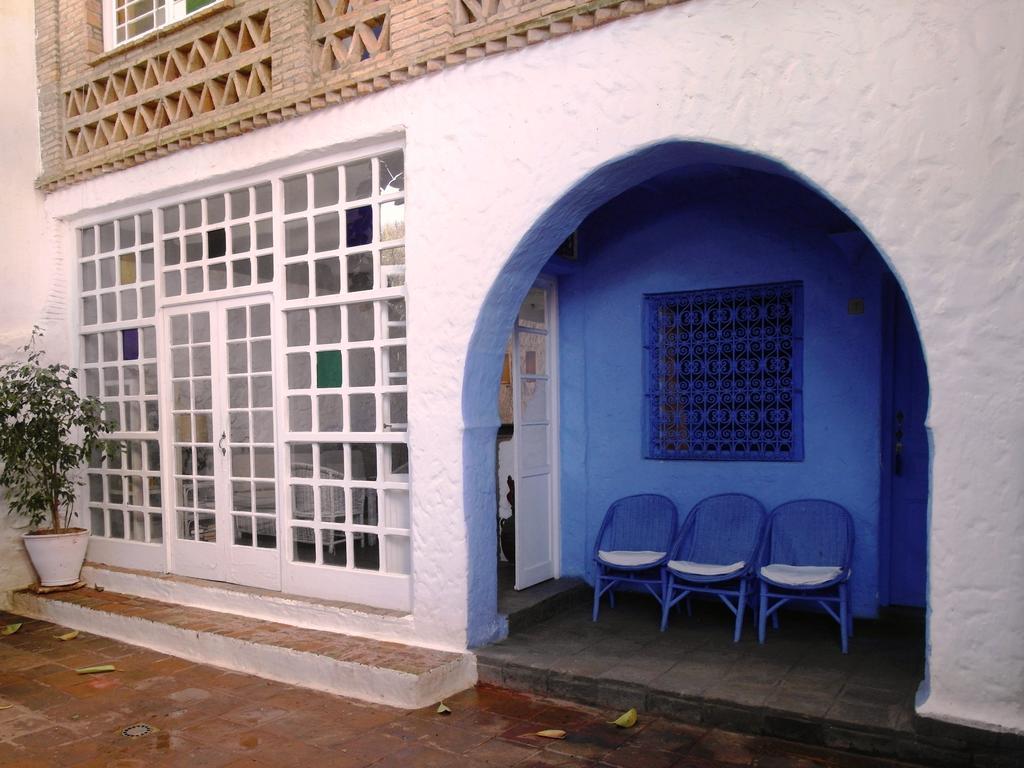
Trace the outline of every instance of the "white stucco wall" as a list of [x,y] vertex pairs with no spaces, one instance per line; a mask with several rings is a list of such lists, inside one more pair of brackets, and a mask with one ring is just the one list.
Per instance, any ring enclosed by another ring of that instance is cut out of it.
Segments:
[[[245,136],[184,152],[55,193],[48,198],[50,247],[41,263],[51,267],[67,244],[56,219],[252,168],[268,158],[312,153],[403,129],[407,138],[409,335],[415,637],[437,645],[460,645],[467,637],[471,590],[466,578],[470,555],[464,521],[462,387],[467,345],[485,294],[524,232],[558,197],[592,169],[645,145],[679,137],[727,144],[779,160],[821,188],[860,221],[904,282],[920,323],[931,377],[930,425],[934,442],[928,680],[918,705],[921,713],[954,720],[1024,731],[1024,477],[1024,350],[1019,342],[1024,303],[1022,264],[1024,149],[1024,5],[1015,0],[976,3],[969,11],[954,0],[695,1],[452,70]],[[4,302],[32,293],[19,280],[4,280],[0,290]]]
[[[48,271],[52,262],[42,245],[44,227],[43,196],[34,189],[34,181],[40,170],[39,147],[39,120],[36,90],[34,4],[17,0],[0,0],[0,27],[4,32],[0,55],[0,68],[5,78],[5,104],[0,117],[0,167],[3,175],[0,187],[0,228],[4,241],[0,249],[0,360],[4,361],[29,339],[33,324],[46,325],[47,308],[62,310],[60,306],[48,305],[48,291],[52,281]],[[8,516],[5,504],[0,499],[0,605],[4,604],[9,590],[32,582],[33,574],[20,541],[20,520]]]

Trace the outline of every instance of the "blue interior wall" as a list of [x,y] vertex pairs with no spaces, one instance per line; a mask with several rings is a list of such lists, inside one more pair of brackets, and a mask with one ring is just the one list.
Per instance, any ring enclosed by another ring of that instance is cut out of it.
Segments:
[[[562,573],[592,578],[591,551],[604,512],[614,499],[637,492],[659,492],[674,500],[683,516],[702,497],[736,490],[759,498],[769,511],[786,500],[812,497],[830,499],[845,505],[855,518],[857,539],[853,581],[854,611],[859,616],[875,616],[878,604],[878,533],[880,502],[881,298],[884,263],[860,238],[851,246],[851,225],[823,200],[795,182],[759,173],[719,173],[696,169],[687,177],[666,177],[638,186],[593,212],[579,228],[579,262],[559,275]],[[644,294],[787,281],[804,282],[804,462],[662,461],[643,458],[642,310]],[[848,301],[863,298],[864,314],[848,314]]]

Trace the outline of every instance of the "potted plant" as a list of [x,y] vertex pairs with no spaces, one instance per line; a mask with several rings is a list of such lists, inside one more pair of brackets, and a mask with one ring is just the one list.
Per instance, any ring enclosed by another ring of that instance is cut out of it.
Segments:
[[79,395],[76,388],[77,371],[64,364],[44,364],[42,351],[36,346],[43,333],[35,327],[30,341],[22,350],[24,358],[0,366],[0,486],[4,487],[10,514],[24,517],[34,529],[22,537],[42,587],[69,585],[78,582],[88,543],[88,530],[71,526],[77,487],[83,483],[79,475],[80,466],[96,451],[106,455],[119,450],[120,445],[103,437],[108,428],[102,416],[102,405],[98,399]]

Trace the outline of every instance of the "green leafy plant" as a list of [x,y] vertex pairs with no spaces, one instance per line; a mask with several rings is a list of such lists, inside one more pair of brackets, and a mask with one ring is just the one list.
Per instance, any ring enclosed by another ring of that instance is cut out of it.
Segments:
[[40,532],[61,533],[68,529],[73,514],[77,487],[84,482],[76,475],[79,468],[95,453],[108,456],[121,450],[120,443],[105,438],[110,426],[103,420],[103,406],[97,398],[80,396],[76,388],[77,370],[63,364],[47,364],[43,362],[44,352],[37,345],[44,333],[36,326],[28,344],[22,348],[23,358],[0,366],[0,481],[5,490],[10,513],[25,517],[34,528],[49,520],[49,528]]

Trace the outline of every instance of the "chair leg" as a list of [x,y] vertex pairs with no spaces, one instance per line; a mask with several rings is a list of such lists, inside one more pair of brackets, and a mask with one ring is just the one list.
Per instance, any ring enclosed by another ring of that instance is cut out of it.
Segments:
[[840,622],[841,642],[842,654],[848,654],[848,638],[847,634],[849,621],[848,602],[848,595],[847,584],[839,584]]
[[761,645],[765,642],[767,613],[767,603],[766,584],[760,581],[760,593],[758,619],[758,640]]
[[772,628],[777,631],[779,628],[779,614],[777,609],[772,615]]
[[688,617],[692,617],[692,605],[690,596],[688,595],[685,600],[686,609]]
[[661,624],[660,629],[662,632],[666,631],[671,603],[672,577],[662,574],[662,587]]
[[614,587],[611,587],[608,592],[609,596],[609,603],[611,608],[615,609],[615,600]]
[[749,608],[751,612],[752,618],[756,628],[760,614],[759,609],[760,608],[759,604],[757,587],[758,583],[754,578],[749,581],[748,594]]
[[592,616],[592,621],[596,622],[598,618],[600,602],[601,586],[602,577],[599,566],[594,588],[594,596]]
[[742,629],[743,617],[747,599],[747,579],[742,579],[740,583],[740,588],[737,602],[734,635],[734,643],[739,642]]

